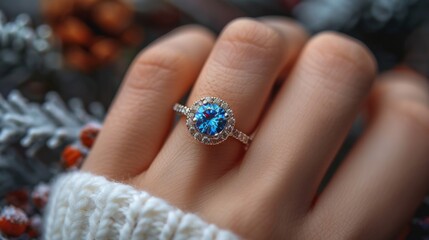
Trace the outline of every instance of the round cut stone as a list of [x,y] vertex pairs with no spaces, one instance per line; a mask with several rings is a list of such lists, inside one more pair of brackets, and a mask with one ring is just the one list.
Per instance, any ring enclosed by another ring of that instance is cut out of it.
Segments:
[[199,132],[208,135],[213,136],[216,134],[221,132],[224,128],[227,122],[225,115],[225,109],[214,103],[207,103],[200,106],[197,111],[195,115],[196,121],[195,125]]

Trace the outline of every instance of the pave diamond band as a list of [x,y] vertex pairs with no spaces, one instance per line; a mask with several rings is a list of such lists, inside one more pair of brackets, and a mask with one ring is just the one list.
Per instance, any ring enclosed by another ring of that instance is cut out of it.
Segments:
[[207,145],[216,145],[226,140],[230,135],[248,146],[251,141],[251,137],[236,129],[235,128],[235,120],[234,115],[228,104],[220,98],[212,97],[204,97],[197,101],[190,107],[179,104],[174,104],[173,110],[185,116],[186,116],[186,124],[191,135],[200,142]]

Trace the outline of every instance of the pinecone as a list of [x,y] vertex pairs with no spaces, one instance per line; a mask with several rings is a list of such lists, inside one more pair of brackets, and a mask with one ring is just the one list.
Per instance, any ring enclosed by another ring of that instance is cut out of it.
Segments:
[[54,32],[62,41],[65,60],[73,67],[86,72],[94,70],[111,62],[116,59],[121,49],[127,46],[136,46],[142,42],[142,29],[135,22],[135,15],[133,7],[123,0],[43,0],[42,5],[43,13]]

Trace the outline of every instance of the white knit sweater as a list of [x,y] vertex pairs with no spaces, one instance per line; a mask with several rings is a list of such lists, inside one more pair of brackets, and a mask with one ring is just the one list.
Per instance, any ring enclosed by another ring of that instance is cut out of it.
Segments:
[[206,223],[196,215],[184,212],[170,205],[163,200],[152,196],[146,192],[137,190],[127,185],[111,182],[102,177],[80,172],[74,172],[60,177],[54,185],[47,208],[45,223],[45,240],[116,239],[126,240],[143,239],[199,239],[234,240],[239,238],[231,232],[220,229],[214,225]]

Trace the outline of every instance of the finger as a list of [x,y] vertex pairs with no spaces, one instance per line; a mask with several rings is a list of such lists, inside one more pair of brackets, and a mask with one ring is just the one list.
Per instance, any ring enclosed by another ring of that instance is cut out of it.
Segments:
[[287,209],[290,218],[294,217],[292,213],[303,214],[310,205],[313,197],[327,168],[342,142],[361,104],[368,92],[372,83],[375,70],[374,60],[366,48],[356,41],[342,35],[334,33],[322,33],[311,40],[306,46],[292,72],[275,99],[271,108],[265,117],[240,169],[240,173],[237,180],[243,184],[250,180],[258,184],[265,186],[259,196],[264,197],[269,196]]
[[[279,88],[283,83],[286,79],[290,72],[296,62],[296,60],[301,52],[301,50],[307,41],[309,37],[306,31],[302,29],[300,34],[298,31],[295,37],[298,40],[292,41],[287,41],[287,50],[288,52],[286,56],[286,63],[281,70],[280,74],[277,78],[276,85],[275,87]],[[259,18],[261,21],[276,29],[281,32],[285,33],[287,38],[288,33],[283,30],[285,25],[285,24],[289,24],[294,25],[294,20],[283,17],[275,16],[267,16]]]
[[85,170],[113,178],[121,178],[134,176],[146,169],[159,151],[170,128],[173,115],[170,107],[180,99],[195,81],[213,45],[213,35],[201,27],[189,26],[174,31],[155,43],[137,57],[127,75],[120,92],[106,120],[102,131],[83,168]]
[[395,239],[402,228],[411,218],[413,213],[429,189],[429,88],[415,75],[399,73],[390,73],[382,77],[382,82],[378,83],[372,95],[372,102],[374,109],[371,123],[362,138],[338,171],[320,197],[311,215],[312,219],[310,225],[314,226],[325,222],[329,219],[330,224],[326,226],[323,238],[330,239],[329,233],[335,233],[339,239]]
[[[299,49],[289,49],[289,45],[300,46],[296,41],[304,42],[306,34],[302,28],[294,23],[287,21],[275,28],[271,27],[269,21],[262,23],[254,20],[242,19],[229,24],[221,35],[212,52],[189,98],[188,105],[204,96],[216,96],[222,98],[230,105],[236,119],[236,127],[247,134],[251,133],[256,126],[276,78],[284,66],[293,59],[288,56],[296,53]],[[164,181],[169,185],[174,182],[186,187],[192,182],[203,184],[222,175],[236,163],[244,151],[244,146],[235,139],[229,139],[221,144],[214,146],[206,146],[194,140],[182,119],[176,127],[148,173],[157,183]],[[168,174],[169,179],[161,177]]]

